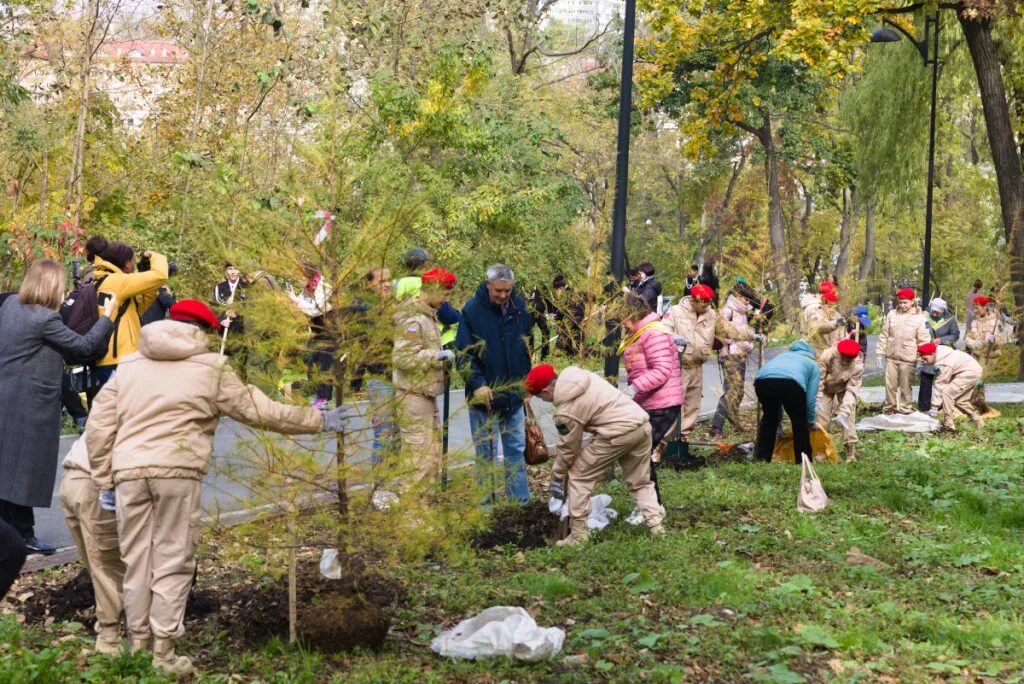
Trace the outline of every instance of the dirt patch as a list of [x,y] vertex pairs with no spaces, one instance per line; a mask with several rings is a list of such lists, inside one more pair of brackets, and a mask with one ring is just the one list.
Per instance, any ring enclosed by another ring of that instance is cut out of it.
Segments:
[[490,549],[506,545],[512,545],[521,549],[543,548],[557,537],[560,525],[559,519],[550,513],[546,502],[535,500],[523,506],[501,506],[493,510],[489,527],[471,540],[472,547],[479,549]]
[[51,617],[55,621],[75,621],[91,627],[95,617],[95,598],[90,576],[86,568],[81,568],[79,572],[64,582],[50,587],[40,587],[23,603],[22,610],[27,624],[43,624]]
[[[327,652],[347,651],[357,647],[380,649],[390,627],[390,619],[385,610],[405,600],[406,592],[399,583],[368,571],[357,575],[344,572],[341,580],[332,580],[321,577],[317,561],[310,560],[300,565],[297,580],[297,630],[300,639],[310,647]],[[218,616],[220,626],[239,636],[250,645],[257,646],[274,637],[288,639],[288,619],[287,578],[283,577],[273,582],[265,584],[254,583],[243,584],[220,596],[221,606],[230,606]]]

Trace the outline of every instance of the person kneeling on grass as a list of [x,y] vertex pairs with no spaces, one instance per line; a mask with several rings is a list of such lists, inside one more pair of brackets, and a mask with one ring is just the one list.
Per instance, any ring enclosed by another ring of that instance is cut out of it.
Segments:
[[[568,494],[570,536],[556,543],[559,547],[584,543],[589,537],[588,521],[593,489],[608,467],[618,463],[631,496],[639,507],[652,534],[663,534],[663,510],[659,505],[650,474],[651,426],[646,411],[597,374],[575,367],[566,368],[559,376],[551,365],[540,365],[529,371],[524,384],[527,392],[555,405],[554,421],[560,437],[551,474],[550,493],[555,500],[565,501]],[[584,432],[593,433],[592,439],[585,447],[582,442]]]
[[954,418],[962,413],[970,418],[975,425],[984,426],[984,420],[974,407],[972,397],[982,378],[983,373],[981,364],[969,354],[946,346],[928,343],[918,346],[918,352],[922,364],[935,367],[938,372],[934,383],[930,416],[936,417],[939,409],[943,410],[943,428],[955,432]]
[[182,300],[170,308],[170,320],[156,322],[142,329],[138,352],[120,359],[117,372],[98,394],[87,425],[86,442],[91,473],[105,503],[116,505],[119,545],[125,565],[123,602],[133,651],[153,649],[153,665],[178,675],[193,672],[189,658],[175,655],[175,642],[184,632],[183,621],[187,597],[192,586],[200,517],[200,484],[209,467],[215,430],[223,414],[251,426],[289,434],[342,431],[347,409],[340,407],[328,411],[273,402],[254,386],[243,384],[228,364],[227,357],[208,350],[207,332],[220,332],[219,320],[208,306],[196,300]]
[[95,594],[96,629],[97,635],[95,649],[98,653],[115,654],[121,651],[121,614],[123,610],[122,594],[125,565],[121,557],[118,539],[117,520],[112,492],[102,494],[92,477],[86,444],[86,437],[83,433],[73,444],[63,463],[64,470],[60,487],[60,501],[69,531],[89,574]]

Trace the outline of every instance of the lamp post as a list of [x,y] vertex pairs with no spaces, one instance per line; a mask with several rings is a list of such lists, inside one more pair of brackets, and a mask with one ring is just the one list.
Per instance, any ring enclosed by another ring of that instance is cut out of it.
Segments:
[[932,80],[928,164],[928,176],[923,261],[922,305],[928,307],[930,291],[930,271],[935,159],[937,92],[940,15],[937,11],[925,18],[925,38],[919,41],[897,24],[887,18],[883,20],[884,26],[874,31],[869,42],[876,43],[898,42],[901,38],[899,34],[906,36],[920,53],[924,66],[932,68]]
[[[625,0],[622,62],[618,120],[616,171],[616,190],[613,211],[613,223],[611,241],[611,271],[616,289],[624,277],[625,265],[625,244],[631,114],[636,0]],[[619,375],[619,359],[616,351],[620,334],[617,324],[605,338],[609,349],[605,359],[604,374],[606,378],[613,378],[616,383]]]

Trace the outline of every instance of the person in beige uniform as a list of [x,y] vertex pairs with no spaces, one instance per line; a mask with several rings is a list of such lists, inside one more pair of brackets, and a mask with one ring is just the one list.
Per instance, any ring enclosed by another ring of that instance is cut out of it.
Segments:
[[804,333],[814,350],[816,357],[837,344],[846,334],[846,322],[836,307],[839,301],[839,294],[834,289],[827,289],[821,293],[821,306],[809,308],[805,311],[804,324]]
[[125,569],[119,546],[116,515],[110,497],[101,502],[99,489],[93,479],[86,446],[86,438],[84,434],[76,440],[64,460],[60,491],[60,501],[69,531],[89,574],[95,595],[96,627],[97,636],[95,650],[100,653],[115,654],[121,651],[121,615],[123,611],[122,588]]
[[974,299],[975,308],[973,324],[971,329],[965,337],[965,350],[972,356],[980,361],[984,370],[989,360],[999,356],[1005,340],[1005,335],[998,311],[993,310],[991,299],[985,296],[979,296]]
[[884,412],[890,415],[896,412],[908,414],[914,411],[911,383],[916,364],[918,346],[931,341],[924,313],[915,302],[916,294],[913,289],[905,288],[897,292],[897,308],[889,312],[884,319],[877,346],[877,364],[885,369],[885,393]]
[[860,356],[861,350],[859,343],[851,339],[843,339],[833,346],[823,351],[817,359],[820,370],[820,381],[816,407],[817,424],[827,432],[829,423],[833,418],[841,425],[847,452],[847,462],[856,461],[856,444],[858,439],[855,427],[857,404],[862,383],[864,366]]
[[273,402],[254,386],[243,384],[228,364],[227,357],[208,351],[207,332],[220,331],[220,323],[210,307],[196,300],[182,300],[170,308],[170,319],[143,327],[137,352],[120,359],[117,372],[98,394],[87,425],[86,440],[90,467],[102,500],[116,499],[119,543],[125,566],[123,602],[133,651],[153,648],[153,665],[178,675],[192,672],[190,659],[175,654],[175,640],[182,636],[185,605],[192,584],[200,515],[200,484],[208,468],[214,433],[222,414],[248,425],[290,434],[342,431],[346,409],[341,407],[328,411]]
[[422,285],[418,294],[407,301],[403,309],[396,314],[397,332],[392,356],[393,368],[393,382],[395,386],[401,438],[407,457],[414,459],[420,485],[429,485],[438,481],[441,467],[441,424],[436,399],[444,390],[444,362],[454,360],[454,352],[443,349],[439,325],[436,316],[437,311],[448,299],[449,293],[456,283],[455,276],[444,269],[436,268],[421,274]]
[[944,345],[938,346],[930,342],[919,346],[918,351],[922,363],[938,368],[938,374],[934,383],[930,416],[935,417],[941,408],[943,415],[943,425],[946,430],[955,431],[954,419],[961,413],[969,417],[975,425],[984,426],[984,420],[974,407],[972,397],[982,377],[982,367],[971,355]]
[[[554,421],[560,436],[556,458],[552,467],[550,490],[553,497],[564,502],[568,493],[570,535],[556,544],[560,546],[576,545],[589,539],[588,519],[591,511],[591,495],[595,486],[609,467],[617,463],[621,466],[625,483],[652,534],[663,534],[663,515],[650,475],[651,427],[648,415],[641,407],[597,374],[572,366],[557,374],[552,366],[544,364],[532,369],[524,382],[527,392],[555,405]],[[588,444],[583,445],[583,435],[587,431],[594,435]]]
[[764,339],[749,328],[740,328],[721,317],[711,306],[714,294],[711,288],[704,285],[696,285],[691,290],[691,295],[672,307],[666,315],[664,322],[674,335],[676,344],[685,348],[681,371],[684,388],[684,403],[682,413],[681,438],[686,441],[699,416],[703,385],[703,364],[710,355],[715,336],[735,342]]

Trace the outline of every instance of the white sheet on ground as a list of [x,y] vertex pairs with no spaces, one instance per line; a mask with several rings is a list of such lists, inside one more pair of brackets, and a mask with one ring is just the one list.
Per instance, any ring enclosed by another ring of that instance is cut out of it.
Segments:
[[471,659],[502,656],[533,662],[552,658],[561,651],[566,633],[558,627],[540,628],[527,611],[520,607],[495,606],[487,609],[473,617],[462,621],[453,628],[443,633],[432,642],[431,649],[440,656]]
[[940,422],[924,413],[916,411],[909,414],[878,415],[865,418],[858,422],[856,426],[857,430],[866,432],[888,430],[917,433],[934,432],[942,426]]
[[[611,496],[607,494],[598,494],[591,497],[591,511],[588,521],[588,529],[602,529],[618,516],[617,511],[611,507]],[[552,498],[549,501],[549,511],[554,515],[559,515],[560,519],[568,518],[568,503]]]

